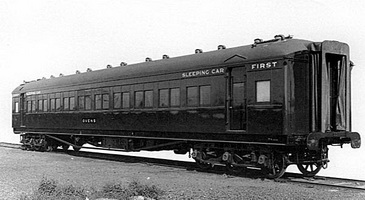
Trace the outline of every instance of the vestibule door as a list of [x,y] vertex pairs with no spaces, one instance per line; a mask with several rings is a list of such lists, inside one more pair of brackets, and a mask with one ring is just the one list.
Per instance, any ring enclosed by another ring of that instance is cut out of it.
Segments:
[[244,66],[240,67],[232,68],[228,69],[227,86],[227,113],[228,125],[227,130],[246,130],[246,70]]

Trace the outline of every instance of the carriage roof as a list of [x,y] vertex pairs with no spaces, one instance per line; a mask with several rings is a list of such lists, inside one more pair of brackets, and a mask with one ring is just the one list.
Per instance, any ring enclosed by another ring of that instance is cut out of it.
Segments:
[[125,78],[132,78],[144,76],[149,76],[166,74],[183,71],[187,71],[191,70],[226,66],[230,64],[235,64],[244,62],[248,63],[268,59],[278,58],[300,51],[311,50],[314,43],[306,40],[290,39],[286,39],[284,40],[275,40],[271,42],[265,42],[257,44],[236,47],[189,55],[147,62],[133,64],[125,66],[121,66],[77,74],[64,76],[60,77],[28,82],[17,87],[12,93],[15,94],[40,90],[86,84],[124,79]]

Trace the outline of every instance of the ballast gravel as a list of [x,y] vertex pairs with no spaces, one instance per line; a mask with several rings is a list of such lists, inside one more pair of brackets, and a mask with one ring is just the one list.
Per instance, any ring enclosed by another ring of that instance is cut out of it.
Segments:
[[127,163],[78,157],[60,153],[53,153],[26,151],[15,149],[0,147],[0,199],[19,199],[21,195],[30,194],[44,177],[55,180],[60,184],[70,184],[82,186],[85,188],[100,188],[108,183],[121,183],[127,185],[132,181],[138,181],[145,184],[155,185],[166,192],[160,199],[182,199],[186,200],[195,199],[207,200],[218,199],[293,199],[298,200],[317,199],[365,199],[365,192],[350,190],[316,186],[312,186],[297,184],[286,182],[276,182],[272,180],[264,179],[255,179],[200,172],[171,167],[158,166],[146,163]]

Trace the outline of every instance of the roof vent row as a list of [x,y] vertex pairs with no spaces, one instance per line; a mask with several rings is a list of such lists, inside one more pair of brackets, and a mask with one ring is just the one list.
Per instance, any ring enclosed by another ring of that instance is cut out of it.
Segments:
[[[226,49],[226,46],[224,45],[218,45],[218,50],[222,50]],[[203,53],[203,50],[201,49],[196,49],[195,52],[195,54]],[[169,59],[170,57],[166,54],[165,53],[162,57],[162,59]],[[146,59],[145,57],[145,62],[149,62],[153,61],[152,58],[148,57]],[[125,62],[121,62],[120,65],[122,67],[129,65]],[[105,67],[109,69],[112,68],[112,65],[109,64]],[[91,68],[87,68],[87,72],[92,72],[92,69]],[[75,74],[80,74],[82,73],[78,70],[76,70]],[[59,76],[59,77],[63,77],[64,76],[61,72]],[[49,77],[52,78],[54,78],[54,76]],[[263,41],[261,40],[260,40],[261,42]]]
[[288,35],[286,38],[284,35],[280,34],[281,35],[275,35],[274,38],[275,39],[269,40],[264,41],[263,39],[259,38],[258,38],[254,40],[254,44],[252,44],[252,48],[256,47],[259,44],[268,43],[272,42],[283,41],[287,39],[292,39],[293,37],[292,35]]

